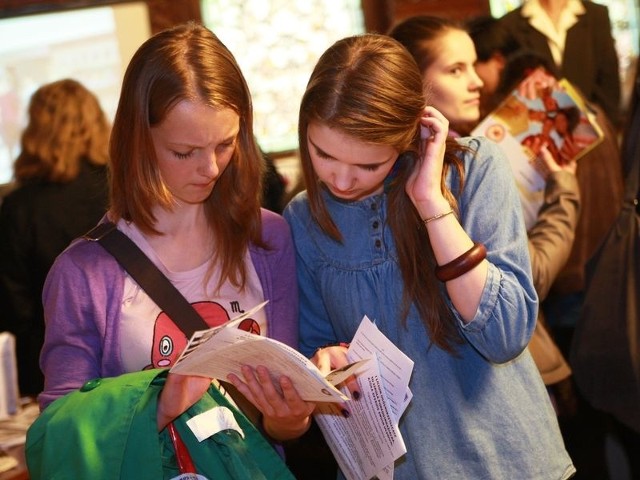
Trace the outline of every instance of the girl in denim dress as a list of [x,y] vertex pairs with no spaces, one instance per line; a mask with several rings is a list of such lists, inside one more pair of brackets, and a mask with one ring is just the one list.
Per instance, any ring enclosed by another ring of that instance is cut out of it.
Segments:
[[302,170],[307,190],[295,196],[283,213],[291,226],[295,244],[300,301],[300,347],[325,373],[346,363],[345,346],[320,347],[331,343],[350,342],[364,314],[415,363],[410,385],[414,397],[400,420],[400,429],[408,452],[395,463],[394,479],[562,479],[571,477],[575,470],[565,450],[553,409],[536,367],[526,347],[534,328],[538,305],[532,282],[526,235],[518,195],[508,163],[496,146],[482,138],[448,138],[448,122],[441,113],[426,103],[419,68],[407,51],[389,36],[370,34],[340,39],[321,56],[311,76],[300,107],[299,139]]

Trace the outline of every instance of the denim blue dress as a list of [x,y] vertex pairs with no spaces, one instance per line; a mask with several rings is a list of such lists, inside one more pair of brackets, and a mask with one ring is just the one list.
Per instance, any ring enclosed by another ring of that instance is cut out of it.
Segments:
[[535,326],[538,304],[531,276],[526,235],[519,198],[509,164],[495,144],[483,138],[457,139],[471,150],[462,154],[465,172],[465,187],[459,192],[457,174],[452,171],[447,180],[459,203],[460,222],[472,240],[486,244],[490,264],[485,287],[475,317],[466,325],[450,303],[464,341],[455,356],[433,345],[416,309],[412,307],[404,325],[401,318],[402,281],[394,243],[387,220],[386,194],[375,195],[360,201],[343,202],[326,193],[324,198],[331,216],[343,235],[343,243],[336,242],[323,233],[311,217],[306,192],[302,192],[287,206],[284,215],[291,226],[296,250],[300,303],[300,346],[305,354],[311,356],[316,348],[330,342],[351,340],[363,316],[367,315],[387,337],[415,362],[410,384],[414,397],[400,421],[400,428],[408,452],[396,462],[394,478],[410,480],[499,479],[566,479],[576,472],[565,449],[553,408],[539,373],[526,347]]

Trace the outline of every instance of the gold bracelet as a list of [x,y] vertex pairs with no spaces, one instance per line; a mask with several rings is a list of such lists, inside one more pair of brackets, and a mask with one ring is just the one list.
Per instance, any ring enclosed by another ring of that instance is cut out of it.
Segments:
[[452,209],[448,211],[443,213],[437,214],[433,216],[423,219],[421,220],[426,224],[427,224],[431,222],[444,217],[455,212]]

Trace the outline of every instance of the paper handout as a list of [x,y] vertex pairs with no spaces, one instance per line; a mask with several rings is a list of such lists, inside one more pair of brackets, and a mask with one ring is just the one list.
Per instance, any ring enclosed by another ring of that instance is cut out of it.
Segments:
[[398,422],[412,396],[408,386],[414,362],[403,353],[379,331],[375,325],[365,316],[348,350],[348,359],[352,362],[360,362],[370,360],[357,374],[358,385],[361,396],[358,400],[351,400],[339,405],[329,403],[319,404],[315,418],[344,475],[349,480],[367,480],[376,475],[380,480],[393,478],[393,462],[407,451],[398,427]]
[[296,350],[281,342],[236,328],[238,324],[264,306],[266,301],[243,314],[230,320],[223,325],[194,333],[187,346],[172,368],[171,372],[189,375],[197,375],[226,380],[230,372],[242,378],[241,365],[257,366],[262,365],[268,368],[274,380],[274,385],[278,386],[277,378],[285,374],[290,378],[300,396],[306,401],[321,402],[343,402],[349,398],[333,385],[341,382],[360,368],[362,363],[353,364],[333,375],[333,383],[327,380],[312,362]]
[[499,145],[504,152],[512,168],[520,194],[527,228],[531,227],[535,222],[540,207],[544,201],[545,175],[546,169],[539,158],[542,146],[545,145],[558,164],[562,165],[579,159],[601,143],[603,134],[592,112],[582,96],[568,80],[562,78],[553,85],[540,86],[552,77],[544,69],[540,68],[530,73],[507,97],[496,109],[485,117],[472,131],[472,135],[485,136]]
[[[392,480],[395,461],[407,451],[398,426],[399,420],[412,397],[408,385],[414,363],[379,331],[365,315],[349,347],[347,355],[349,364],[330,373],[325,377],[315,365],[302,354],[281,342],[236,328],[242,321],[264,306],[266,302],[220,326],[194,333],[186,348],[171,369],[174,373],[204,376],[224,380],[232,373],[242,377],[240,369],[242,365],[267,367],[275,381],[281,375],[288,375],[303,400],[317,402],[318,407],[314,416],[342,471],[348,480],[367,480],[375,476],[382,480]],[[359,400],[351,400],[346,387],[341,390],[335,387],[353,374],[357,379],[360,395]]]

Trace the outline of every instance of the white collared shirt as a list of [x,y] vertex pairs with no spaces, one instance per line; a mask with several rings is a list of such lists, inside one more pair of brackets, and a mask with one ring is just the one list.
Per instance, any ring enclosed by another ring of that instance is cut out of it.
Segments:
[[578,16],[584,14],[586,10],[580,0],[569,0],[566,7],[562,12],[557,26],[554,25],[546,11],[541,6],[539,0],[527,0],[522,8],[522,15],[527,18],[530,24],[536,29],[546,36],[554,60],[557,66],[561,67],[565,44],[567,31],[578,21]]

